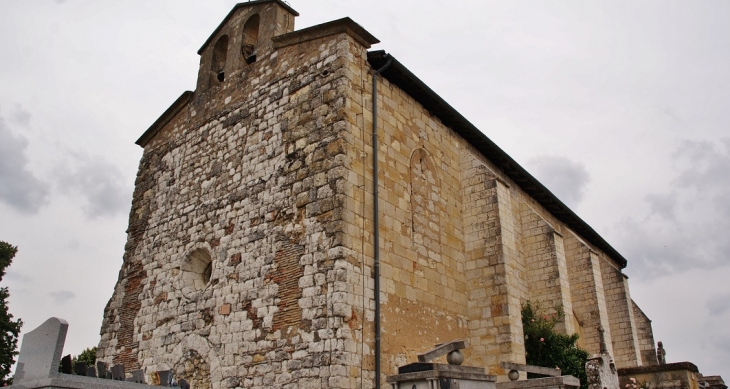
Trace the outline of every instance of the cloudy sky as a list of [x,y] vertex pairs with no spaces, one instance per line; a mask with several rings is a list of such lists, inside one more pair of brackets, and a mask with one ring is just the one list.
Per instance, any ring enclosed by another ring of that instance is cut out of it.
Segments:
[[[349,15],[383,42],[373,48],[387,50],[545,184],[627,258],[632,296],[653,321],[655,339],[664,341],[669,362],[693,361],[704,374],[721,374],[730,380],[730,283],[730,96],[730,2],[724,1],[411,1],[291,0],[291,5],[300,12],[297,29]],[[31,330],[53,315],[71,323],[65,352],[74,354],[97,343],[102,314],[120,270],[133,183],[142,149],[133,143],[184,90],[194,90],[199,58],[196,51],[236,1],[182,1],[0,0],[0,238],[21,248],[3,283],[11,289],[11,311]]]

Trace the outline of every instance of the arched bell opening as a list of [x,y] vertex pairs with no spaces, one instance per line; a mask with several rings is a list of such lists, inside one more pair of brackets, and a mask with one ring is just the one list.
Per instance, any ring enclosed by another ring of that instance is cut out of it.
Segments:
[[258,38],[260,21],[260,17],[258,14],[254,14],[245,22],[243,29],[243,35],[241,53],[247,64],[250,64],[256,61],[256,50],[258,43]]
[[213,56],[211,64],[211,71],[215,74],[218,81],[222,83],[225,79],[225,65],[227,57],[228,43],[228,35],[224,35],[219,38],[214,47],[213,52]]

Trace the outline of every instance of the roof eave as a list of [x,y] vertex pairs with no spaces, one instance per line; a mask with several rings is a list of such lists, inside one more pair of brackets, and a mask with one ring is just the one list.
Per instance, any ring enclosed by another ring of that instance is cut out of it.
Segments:
[[157,134],[168,123],[191,101],[194,94],[192,91],[184,91],[181,95],[142,135],[135,143],[144,148]]

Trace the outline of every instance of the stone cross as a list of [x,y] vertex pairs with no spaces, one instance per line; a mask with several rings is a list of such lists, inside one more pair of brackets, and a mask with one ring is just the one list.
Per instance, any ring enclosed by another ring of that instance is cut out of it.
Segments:
[[620,389],[618,373],[614,362],[608,353],[602,353],[589,358],[585,365],[585,367],[588,389]]
[[600,353],[605,355],[608,351],[607,352],[607,347],[605,339],[605,331],[602,326],[598,326],[598,330],[600,339]]
[[666,352],[661,341],[658,342],[657,351],[657,357],[659,365],[665,365],[666,363]]
[[58,369],[63,349],[68,328],[68,323],[62,319],[52,317],[44,322],[43,324],[34,330],[27,333],[23,336],[16,372],[13,379],[14,385],[20,384],[26,382],[58,376]]

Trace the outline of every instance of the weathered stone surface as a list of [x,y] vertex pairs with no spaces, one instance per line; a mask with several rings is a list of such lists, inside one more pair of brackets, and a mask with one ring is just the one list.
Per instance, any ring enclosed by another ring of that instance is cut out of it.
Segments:
[[588,388],[591,389],[619,389],[619,378],[615,364],[609,354],[603,353],[605,354],[595,355],[590,358],[589,359],[585,366],[586,371]]

